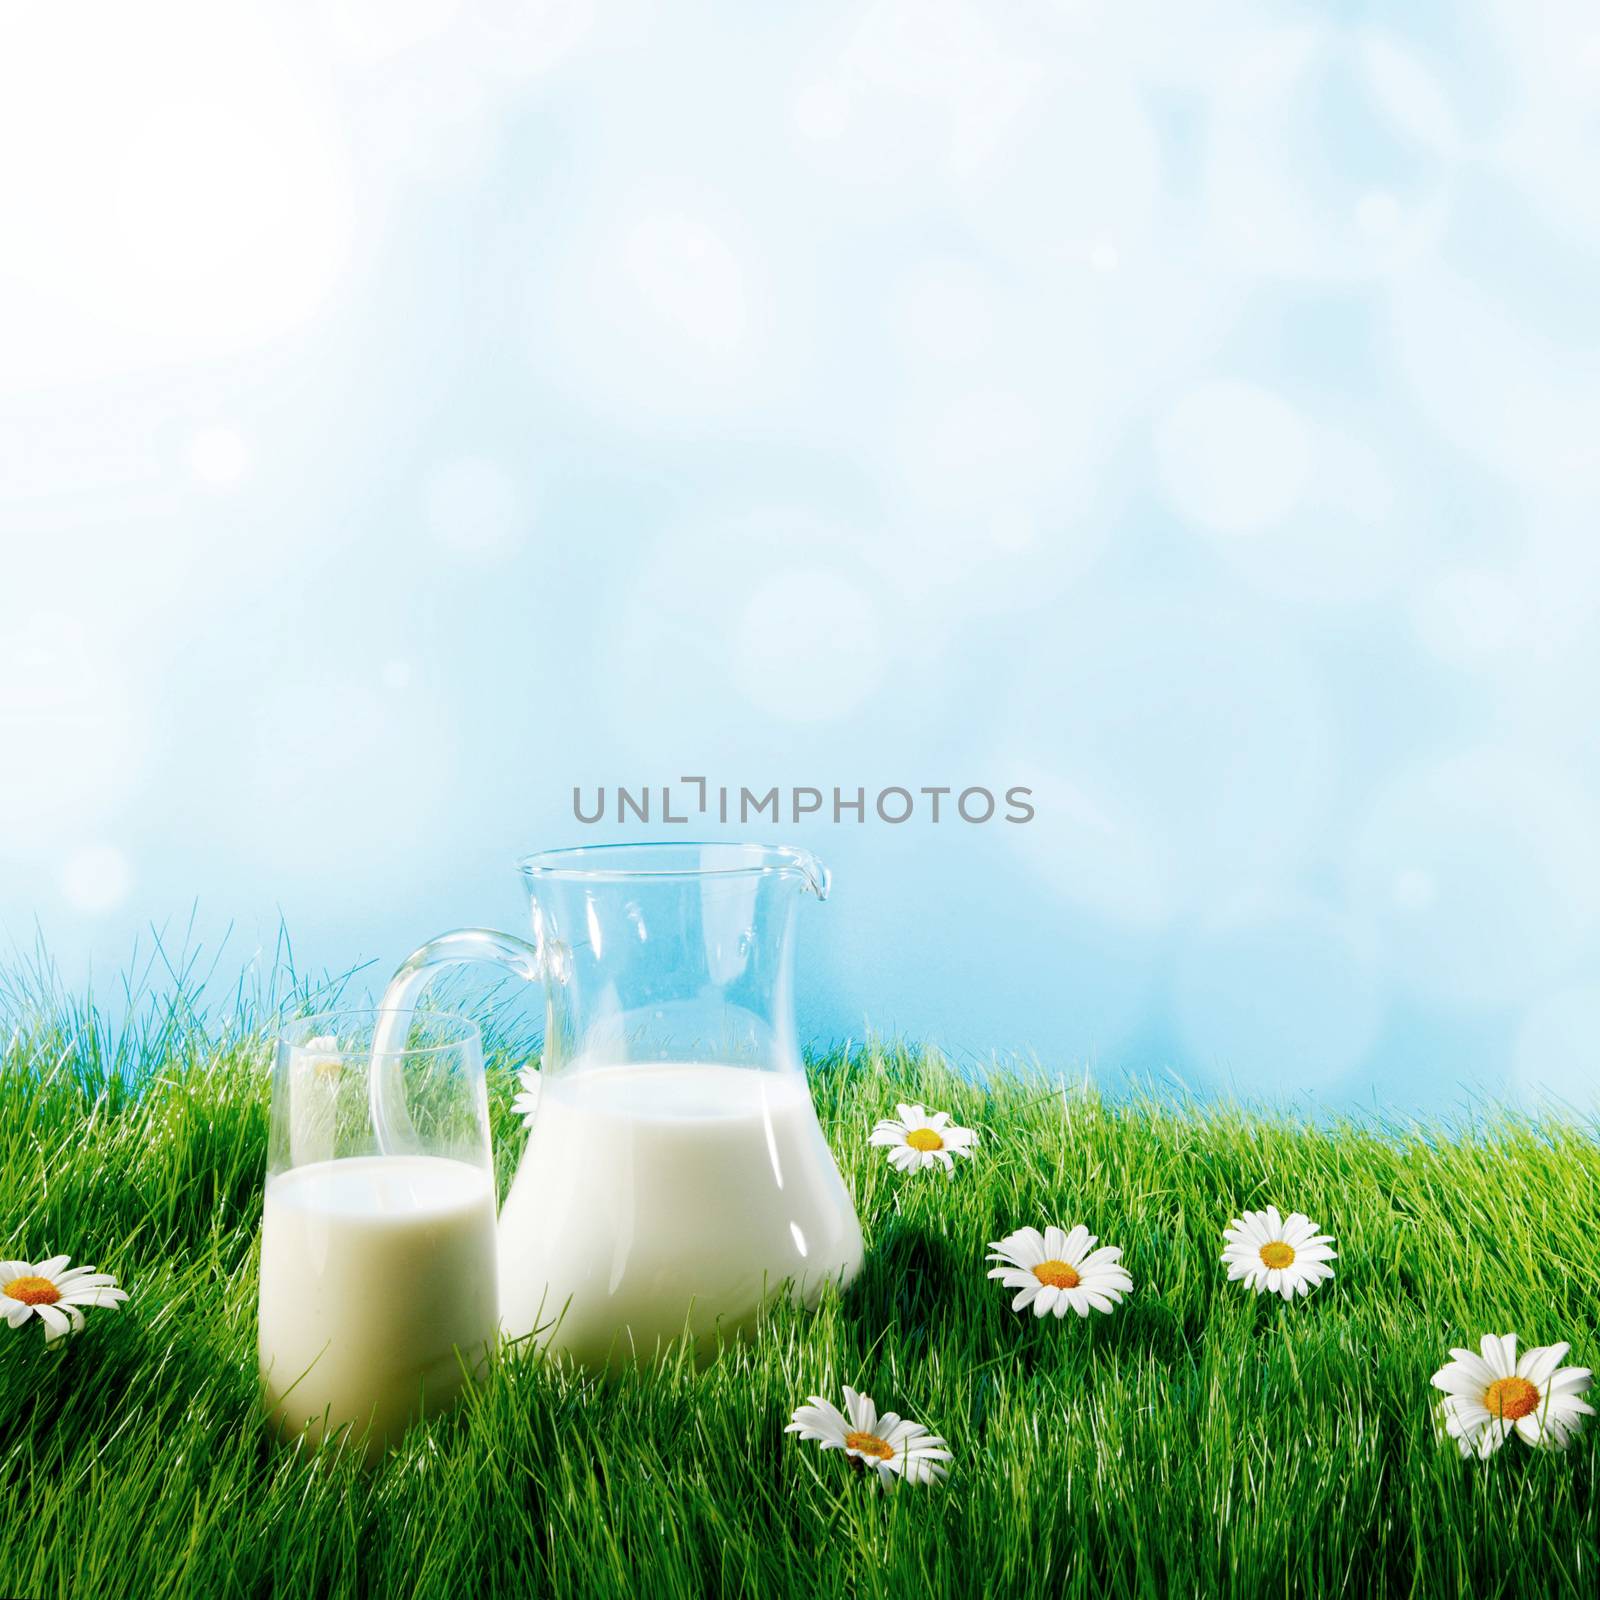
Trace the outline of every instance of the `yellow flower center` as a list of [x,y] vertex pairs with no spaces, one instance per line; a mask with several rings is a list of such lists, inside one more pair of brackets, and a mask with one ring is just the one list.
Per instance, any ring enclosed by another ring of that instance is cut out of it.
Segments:
[[1058,1259],[1051,1259],[1043,1262],[1031,1269],[1037,1279],[1045,1285],[1068,1289],[1076,1287],[1081,1283],[1080,1273],[1069,1264]]
[[930,1152],[944,1148],[944,1140],[938,1132],[931,1128],[918,1128],[909,1132],[906,1137],[906,1143],[911,1147],[921,1152]]
[[1514,1376],[1499,1379],[1489,1385],[1484,1394],[1484,1405],[1492,1416],[1509,1420],[1516,1420],[1528,1415],[1538,1407],[1541,1399],[1537,1388],[1526,1378]]
[[848,1448],[860,1454],[886,1461],[893,1459],[895,1451],[886,1441],[874,1434],[861,1431],[846,1432],[845,1441]]
[[16,1278],[0,1287],[0,1291],[12,1299],[30,1305],[53,1304],[60,1300],[62,1294],[52,1281],[42,1276],[30,1275]]
[[1292,1247],[1282,1241],[1274,1241],[1263,1245],[1260,1250],[1260,1258],[1269,1269],[1280,1269],[1288,1267],[1294,1262],[1296,1253]]

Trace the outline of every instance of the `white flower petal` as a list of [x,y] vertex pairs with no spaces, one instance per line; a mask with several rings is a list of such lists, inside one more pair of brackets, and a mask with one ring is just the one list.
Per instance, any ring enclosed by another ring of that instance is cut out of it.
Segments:
[[1477,1454],[1482,1459],[1486,1459],[1500,1448],[1511,1435],[1515,1424],[1496,1417],[1477,1432],[1475,1440]]
[[811,1396],[807,1404],[796,1409],[786,1432],[798,1432],[803,1439],[817,1439],[823,1441],[825,1447],[842,1447],[847,1427],[845,1418],[833,1404],[821,1396]]
[[1543,1392],[1550,1378],[1570,1348],[1570,1343],[1563,1342],[1543,1347],[1531,1347],[1523,1353],[1517,1364],[1516,1373],[1533,1384],[1535,1388]]
[[1454,1405],[1447,1402],[1444,1407],[1445,1414],[1453,1426],[1451,1431],[1458,1433],[1473,1432],[1489,1423],[1492,1419],[1487,1409],[1481,1402],[1460,1397]]
[[77,1292],[81,1290],[115,1286],[116,1281],[114,1275],[86,1270],[83,1275],[66,1274],[56,1279],[56,1287],[63,1292]]
[[1482,1389],[1486,1389],[1495,1379],[1497,1375],[1479,1353],[1458,1347],[1453,1347],[1450,1352],[1457,1365]]
[[1516,1353],[1516,1338],[1515,1334],[1502,1337],[1486,1333],[1479,1342],[1483,1359],[1497,1379],[1515,1375]]
[[1080,1278],[1084,1286],[1103,1292],[1127,1292],[1132,1289],[1133,1281],[1130,1274],[1120,1266],[1110,1266],[1083,1273]]
[[66,1314],[53,1305],[40,1304],[34,1307],[35,1312],[46,1327],[46,1343],[53,1343],[73,1330]]
[[58,1303],[64,1307],[75,1306],[94,1307],[114,1310],[119,1308],[120,1304],[129,1298],[128,1292],[117,1288],[102,1287],[63,1295]]
[[1263,1213],[1246,1211],[1237,1222],[1237,1236],[1240,1243],[1257,1247],[1268,1240],[1268,1232],[1266,1220]]
[[1009,1259],[1024,1268],[1037,1265],[1045,1259],[1043,1236],[1036,1228],[1029,1226],[1017,1230],[1002,1239],[991,1244],[991,1249],[1000,1256]]
[[[1545,1437],[1546,1429],[1537,1411],[1515,1420],[1513,1426],[1525,1445],[1538,1447],[1546,1443]],[[1552,1445],[1554,1439],[1552,1430]]]
[[877,1425],[877,1413],[875,1404],[871,1397],[854,1390],[848,1386],[843,1386],[843,1392],[846,1402],[846,1408],[853,1428],[858,1431],[875,1432]]

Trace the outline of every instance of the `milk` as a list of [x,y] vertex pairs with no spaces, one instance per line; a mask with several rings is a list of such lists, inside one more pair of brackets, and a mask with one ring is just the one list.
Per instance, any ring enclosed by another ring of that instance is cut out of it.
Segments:
[[395,1440],[411,1417],[447,1407],[463,1382],[462,1364],[481,1362],[497,1328],[494,1197],[490,1174],[466,1163],[437,1157],[393,1156],[326,1160],[292,1169],[267,1180],[262,1240],[259,1353],[268,1409],[281,1430],[321,1437],[325,1412],[332,1430],[348,1422],[357,1438],[370,1428],[369,1455]]
[[517,1338],[561,1320],[538,1341],[595,1369],[612,1360],[649,1359],[687,1327],[704,1356],[717,1323],[730,1333],[747,1323],[762,1299],[790,1279],[794,1296],[813,1303],[826,1280],[848,1281],[861,1265],[862,1241],[856,1216],[815,1115],[801,1074],[677,1063],[588,1069],[550,1075],[543,1088],[529,1141],[500,1218],[500,1289],[504,1331]]

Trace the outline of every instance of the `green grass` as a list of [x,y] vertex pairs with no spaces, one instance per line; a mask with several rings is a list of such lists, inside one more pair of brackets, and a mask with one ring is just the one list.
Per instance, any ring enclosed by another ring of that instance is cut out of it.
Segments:
[[[318,1455],[271,1446],[258,1421],[253,1353],[257,1255],[266,1127],[262,1002],[240,995],[209,1021],[180,982],[177,999],[115,1032],[87,1004],[15,978],[0,985],[0,1256],[68,1253],[117,1273],[133,1297],[56,1353],[36,1322],[0,1333],[0,1594],[29,1596],[308,1595],[854,1595],[1595,1594],[1597,1429],[1562,1458],[1510,1446],[1487,1464],[1467,1463],[1432,1437],[1428,1379],[1451,1345],[1514,1329],[1529,1343],[1571,1339],[1573,1362],[1595,1363],[1600,1152],[1584,1129],[1495,1116],[1454,1132],[1321,1126],[1227,1109],[1104,1101],[1035,1073],[1000,1073],[981,1086],[929,1058],[880,1047],[814,1063],[814,1097],[863,1219],[868,1262],[856,1286],[809,1317],[782,1309],[699,1373],[686,1364],[598,1384],[508,1359],[454,1416],[420,1427],[372,1474],[333,1448]],[[1136,1292],[1114,1317],[1036,1323],[984,1277],[986,1244],[1017,1224],[1080,1221],[1124,1249]],[[889,1494],[781,1430],[796,1403],[849,1381],[945,1435],[957,1457],[946,1485]],[[1269,1200],[1306,1210],[1338,1237],[1338,1277],[1303,1304],[1258,1301],[1224,1280],[1219,1235],[1231,1215]],[[954,1175],[900,1178],[865,1141],[871,1122],[905,1097],[949,1109],[984,1133],[978,1159]],[[508,1109],[516,1048],[492,1061],[502,1177],[522,1146]]]

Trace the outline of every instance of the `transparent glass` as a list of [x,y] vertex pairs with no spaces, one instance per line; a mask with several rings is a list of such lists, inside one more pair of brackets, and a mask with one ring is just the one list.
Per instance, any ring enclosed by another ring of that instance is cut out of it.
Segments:
[[795,1028],[792,941],[796,910],[804,897],[826,898],[829,874],[807,851],[746,844],[676,843],[587,847],[533,855],[519,863],[531,907],[531,939],[479,928],[449,933],[421,947],[398,969],[385,1004],[410,1006],[440,966],[487,959],[545,987],[546,1027],[539,1098],[526,1147],[498,1222],[503,1329],[596,1369],[630,1357],[650,1361],[683,1334],[707,1355],[717,1335],[746,1328],[764,1297],[781,1291],[812,1304],[828,1281],[847,1283],[860,1267],[862,1243],[855,1209],[815,1117]]
[[[335,1012],[288,1022],[279,1037],[273,1081],[260,1273],[259,1354],[266,1409],[281,1433],[311,1437],[346,1430],[373,1458],[415,1418],[444,1410],[492,1350],[498,1330],[494,1188],[480,1033],[470,1020],[409,1010]],[[390,1122],[384,1133],[373,1123],[372,1106],[382,1103]]]

